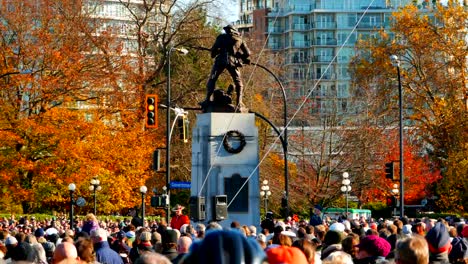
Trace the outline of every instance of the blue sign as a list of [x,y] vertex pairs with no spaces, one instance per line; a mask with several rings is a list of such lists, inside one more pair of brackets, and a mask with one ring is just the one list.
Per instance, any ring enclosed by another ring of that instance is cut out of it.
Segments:
[[191,187],[191,182],[172,181],[170,183],[170,188],[173,189],[190,189]]

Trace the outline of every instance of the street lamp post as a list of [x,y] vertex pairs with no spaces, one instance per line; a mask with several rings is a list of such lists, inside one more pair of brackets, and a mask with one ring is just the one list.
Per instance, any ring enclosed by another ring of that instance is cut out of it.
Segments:
[[350,185],[351,183],[349,177],[349,173],[347,172],[343,172],[342,177],[343,177],[341,189],[342,192],[345,193],[346,201],[346,219],[348,219],[348,195],[351,190],[351,186]]
[[100,181],[96,178],[98,177],[94,177],[91,181],[90,183],[89,190],[92,191],[93,191],[94,201],[94,215],[97,216],[97,202],[96,191],[97,191],[101,190]]
[[[166,165],[166,181],[167,195],[170,196],[170,144],[171,136],[170,132],[171,124],[170,110],[171,104],[171,55],[174,50],[184,55],[188,53],[188,50],[183,48],[176,48],[172,46],[167,50],[167,68],[166,73],[167,83],[166,110]],[[169,224],[170,218],[170,207],[168,203],[166,210],[166,219]]]
[[399,101],[399,148],[400,178],[400,217],[404,217],[404,170],[403,147],[403,110],[402,106],[403,104],[401,79],[400,66],[400,61],[397,55],[392,55],[390,57],[392,65],[396,67],[397,71],[398,79]]
[[144,228],[145,212],[145,195],[147,192],[147,187],[143,185],[143,186],[140,187],[140,191],[142,199],[141,203],[142,211],[142,222]]
[[260,195],[264,200],[264,208],[265,216],[268,210],[268,198],[271,194],[271,192],[268,184],[268,180],[263,180],[261,188]]
[[[393,186],[393,189],[391,190],[392,194],[395,198],[397,198],[399,193],[398,184],[395,183]],[[395,206],[393,210],[393,215],[396,215],[396,209],[397,205],[395,203]],[[397,200],[395,199],[394,199],[395,201]]]
[[74,193],[76,189],[76,185],[74,183],[70,183],[68,186],[68,189],[70,193],[70,229],[73,230],[74,222],[73,224],[74,212]]

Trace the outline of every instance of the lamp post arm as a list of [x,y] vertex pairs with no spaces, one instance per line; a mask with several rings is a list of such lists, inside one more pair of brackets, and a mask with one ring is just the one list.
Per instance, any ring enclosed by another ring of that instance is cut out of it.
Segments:
[[282,141],[284,152],[284,163],[285,169],[284,174],[285,182],[286,210],[286,217],[289,216],[289,180],[288,157],[288,136],[287,129],[288,125],[287,114],[287,98],[285,89],[280,80],[273,72],[266,67],[260,64],[256,63],[251,63],[251,65],[254,65],[268,72],[273,77],[280,87],[282,92],[283,100],[283,120],[284,124],[283,133],[284,140]]
[[269,124],[277,134],[279,138],[282,145],[282,147],[285,154],[285,151],[287,151],[287,148],[286,143],[281,133],[277,127],[269,120],[266,117],[259,113],[253,111],[249,111],[250,113],[254,113],[255,115],[256,116],[260,118]]

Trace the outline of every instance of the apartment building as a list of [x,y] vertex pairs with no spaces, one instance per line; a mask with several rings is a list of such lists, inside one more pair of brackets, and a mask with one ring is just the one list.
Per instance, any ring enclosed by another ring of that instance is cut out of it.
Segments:
[[[297,109],[304,101],[305,103],[301,109],[302,118],[297,115],[292,125],[303,125],[310,126],[321,125],[328,116],[337,116],[341,123],[345,123],[347,118],[351,118],[359,112],[358,101],[352,96],[351,77],[348,71],[350,59],[355,55],[355,45],[358,40],[378,37],[378,31],[389,27],[391,14],[399,8],[416,2],[412,0],[295,0],[277,1],[241,0],[240,5],[241,9],[240,18],[237,25],[241,31],[258,40],[265,41],[269,51],[281,55],[284,64],[281,78],[284,86],[287,91],[288,103],[296,106],[289,109]],[[423,5],[429,1],[418,1]]]

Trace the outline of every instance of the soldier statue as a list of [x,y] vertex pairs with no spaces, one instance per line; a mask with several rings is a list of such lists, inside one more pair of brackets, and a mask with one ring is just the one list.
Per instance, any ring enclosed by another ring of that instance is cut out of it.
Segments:
[[211,49],[211,57],[215,59],[207,84],[207,93],[205,101],[200,103],[203,109],[207,107],[215,90],[215,85],[218,78],[225,69],[229,72],[233,80],[237,96],[236,105],[238,108],[243,106],[242,100],[243,88],[239,67],[242,67],[242,64],[250,64],[249,55],[250,57],[250,51],[247,46],[243,41],[238,31],[231,25],[228,25],[223,28],[225,30],[225,34],[220,34],[217,38]]

